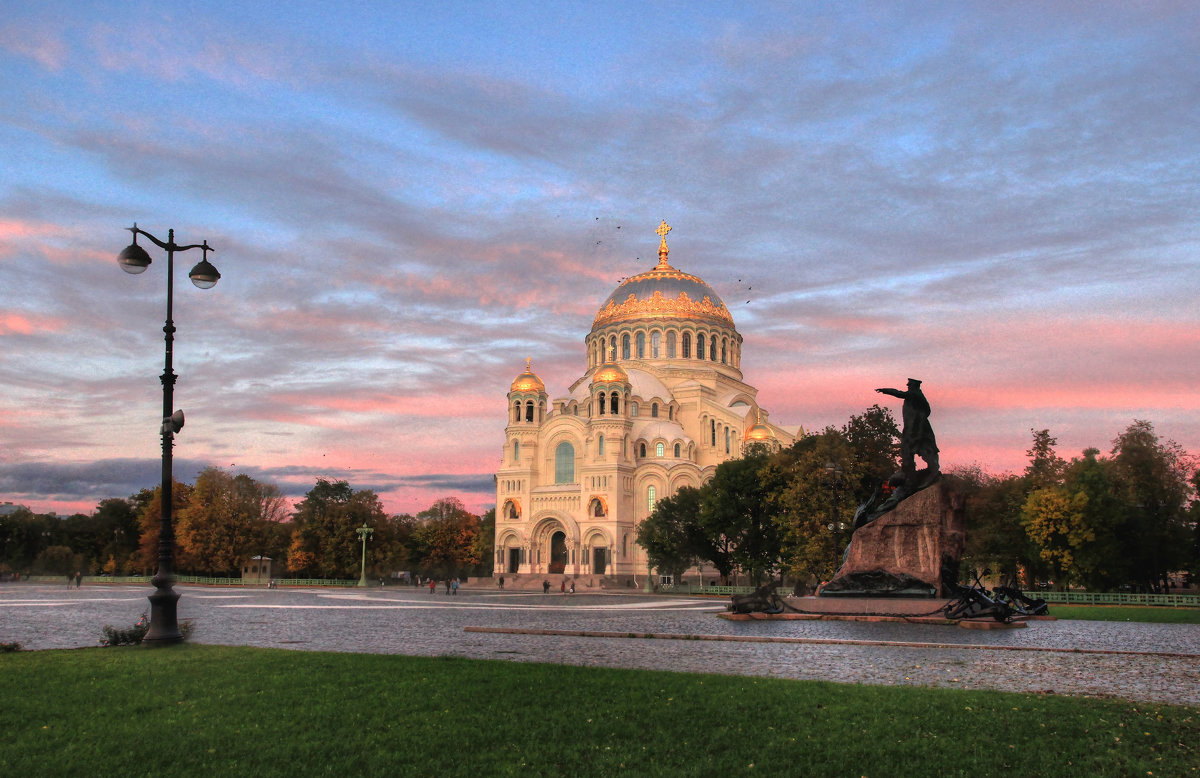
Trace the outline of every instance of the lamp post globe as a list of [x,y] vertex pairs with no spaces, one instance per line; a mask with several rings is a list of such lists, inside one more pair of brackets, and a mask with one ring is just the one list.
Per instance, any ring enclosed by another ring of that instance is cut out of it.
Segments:
[[162,444],[161,493],[161,515],[158,544],[158,568],[152,580],[156,590],[150,595],[150,626],[143,640],[146,645],[167,645],[182,642],[183,636],[178,624],[177,605],[180,595],[173,590],[174,576],[173,478],[172,453],[174,436],[182,429],[184,422],[183,413],[173,408],[173,388],[177,377],[173,370],[173,347],[175,328],[173,320],[173,258],[175,253],[200,248],[204,258],[188,273],[194,284],[201,289],[212,288],[221,275],[207,260],[207,253],[213,249],[205,242],[201,244],[179,245],[175,243],[174,230],[170,229],[165,242],[135,225],[128,230],[133,234],[133,242],[118,255],[118,263],[126,273],[142,274],[153,261],[149,255],[137,242],[139,234],[167,252],[167,308],[164,328],[165,342],[164,371],[160,378],[163,388],[163,412],[159,428]]

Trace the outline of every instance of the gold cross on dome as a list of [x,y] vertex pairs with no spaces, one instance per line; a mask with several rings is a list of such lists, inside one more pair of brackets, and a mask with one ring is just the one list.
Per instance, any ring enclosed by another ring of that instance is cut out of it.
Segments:
[[664,219],[656,230],[656,234],[660,234],[661,240],[659,250],[659,263],[655,269],[670,269],[667,258],[669,250],[666,241],[666,235],[672,229]]
[[531,371],[531,356],[527,358],[526,363],[526,373],[530,373]]

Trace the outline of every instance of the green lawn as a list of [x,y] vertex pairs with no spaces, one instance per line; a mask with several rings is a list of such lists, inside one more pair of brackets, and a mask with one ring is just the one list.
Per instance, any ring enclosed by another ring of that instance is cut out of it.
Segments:
[[1151,606],[1112,606],[1051,604],[1050,614],[1061,619],[1166,623],[1193,624],[1200,624],[1200,608]]
[[727,776],[752,774],[788,776],[1200,776],[1200,709],[1082,698],[904,687],[888,688],[799,681],[470,660],[186,645],[172,648],[105,648],[0,654],[0,776],[126,775],[355,776],[630,775]]

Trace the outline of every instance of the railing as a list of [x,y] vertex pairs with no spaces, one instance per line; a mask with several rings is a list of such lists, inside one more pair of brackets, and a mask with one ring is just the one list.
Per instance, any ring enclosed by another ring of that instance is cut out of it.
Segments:
[[1200,595],[1179,595],[1144,593],[1116,593],[1069,591],[1065,592],[1049,591],[1029,591],[1024,594],[1031,598],[1040,598],[1050,603],[1089,605],[1128,605],[1186,607],[1200,607]]
[[[175,583],[197,585],[267,587],[268,580],[178,575]],[[278,587],[353,587],[358,585],[358,580],[325,579],[313,578],[282,578],[274,580]],[[90,585],[151,584],[152,576],[84,576],[82,584]],[[21,578],[21,580],[36,583],[64,583],[65,576],[34,575]]]

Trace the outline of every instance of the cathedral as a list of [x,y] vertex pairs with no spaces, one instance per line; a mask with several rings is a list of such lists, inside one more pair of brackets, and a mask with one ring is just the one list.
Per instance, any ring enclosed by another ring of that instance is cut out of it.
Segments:
[[640,587],[671,582],[651,571],[645,553],[636,543],[637,525],[652,513],[656,502],[685,486],[699,487],[710,479],[721,462],[738,457],[749,443],[789,446],[797,436],[769,422],[767,412],[757,404],[757,390],[742,380],[742,338],[725,303],[705,281],[671,265],[666,237],[671,228],[664,221],[656,231],[660,238],[657,266],[623,281],[600,306],[585,342],[586,370],[563,394],[552,399],[529,361],[510,386],[503,458],[496,476],[495,576],[519,583],[551,581],[556,589],[567,579],[583,587]]

